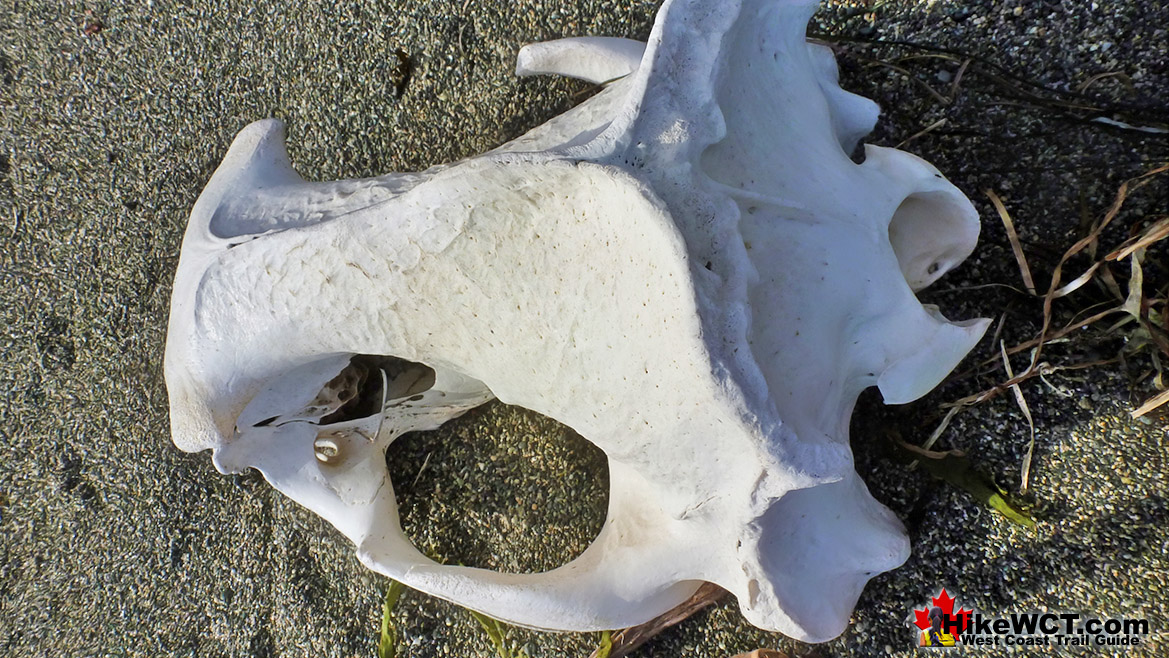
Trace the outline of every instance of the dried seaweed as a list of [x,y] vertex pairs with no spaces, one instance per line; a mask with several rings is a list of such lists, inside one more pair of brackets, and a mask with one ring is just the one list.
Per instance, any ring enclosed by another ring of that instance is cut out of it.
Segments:
[[[1012,103],[1025,106],[1046,109],[1069,121],[1107,125],[1116,129],[1160,134],[1169,132],[1169,113],[1164,106],[1102,101],[1085,93],[1092,84],[1107,77],[1120,77],[1120,73],[1112,72],[1091,78],[1074,91],[1050,87],[1018,74],[984,57],[957,49],[894,39],[874,39],[814,33],[814,40],[831,44],[859,44],[877,51],[911,51],[918,54],[887,59],[878,59],[855,56],[858,60],[873,65],[880,65],[897,70],[926,89],[930,95],[944,105],[949,105],[956,96],[962,77],[978,76]],[[943,95],[921,78],[898,64],[922,58],[939,58],[963,63],[952,83],[949,95]]]
[[889,436],[893,444],[905,457],[916,460],[926,472],[966,492],[980,502],[1016,524],[1030,528],[1035,526],[1035,520],[1028,512],[1025,507],[1016,502],[1004,491],[987,478],[978,473],[965,453],[960,450],[937,451],[927,450],[905,442],[895,435]]

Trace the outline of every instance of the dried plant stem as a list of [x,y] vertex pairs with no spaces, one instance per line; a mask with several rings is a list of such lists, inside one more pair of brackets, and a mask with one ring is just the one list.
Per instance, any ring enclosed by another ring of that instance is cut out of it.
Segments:
[[1030,294],[1035,295],[1036,291],[1032,275],[1013,222],[1010,215],[1000,197],[992,190],[988,188],[983,191],[990,199],[1004,224],[1012,250],[1020,270],[1022,279],[1027,290]]
[[[1025,416],[1029,426],[1030,438],[1027,450],[1021,468],[1020,493],[1026,494],[1029,486],[1029,478],[1035,444],[1035,431],[1033,419],[1026,401],[1018,384],[1014,384],[1010,387],[1014,395],[1016,402]],[[1013,379],[1014,377],[1006,349],[1005,342],[1000,342],[1000,350],[1002,357],[1003,365],[1008,377]]]
[[[1049,287],[1043,298],[1043,312],[1041,329],[1037,338],[1004,350],[1007,356],[1031,349],[1031,360],[1026,370],[1015,376],[1008,375],[1008,381],[981,392],[944,405],[943,408],[977,404],[993,398],[1014,386],[1035,376],[1043,348],[1048,344],[1073,332],[1118,312],[1125,312],[1136,318],[1150,334],[1151,338],[1158,347],[1169,354],[1169,339],[1146,318],[1147,306],[1138,292],[1134,301],[1134,289],[1140,289],[1140,250],[1157,239],[1148,239],[1149,234],[1169,237],[1169,227],[1163,228],[1160,221],[1153,224],[1143,235],[1130,245],[1132,249],[1123,248],[1108,254],[1122,259],[1121,252],[1131,257],[1134,281],[1130,280],[1129,293],[1120,305],[1071,323],[1058,331],[1051,331],[1053,300],[1083,285],[1084,274],[1066,286],[1060,287],[1063,267],[1070,259],[1085,249],[1094,247],[1101,233],[1117,216],[1132,191],[1148,182],[1152,177],[1169,171],[1169,163],[1122,182],[1112,203],[1102,219],[1094,225],[1088,233],[1065,252],[1054,269]],[[1004,205],[999,211],[1009,235],[1015,234],[1009,214]],[[1022,270],[1028,269],[1020,248],[1016,249],[1017,237],[1011,241]],[[1103,260],[1093,264],[1085,275],[1090,279],[1093,272],[1106,270],[1101,264],[1109,259],[1107,255]],[[986,190],[997,209],[1003,203],[992,191]],[[986,360],[982,366],[999,359]],[[1029,273],[1024,275],[1025,284],[1029,278]],[[1027,288],[1034,294],[1033,286]]]
[[[685,620],[701,610],[713,605],[727,595],[727,591],[711,583],[703,583],[692,596],[680,605],[644,624],[622,630],[611,635],[611,647],[608,652],[609,658],[623,658],[662,631]],[[589,658],[600,658],[599,648],[591,654]]]
[[1153,411],[1159,407],[1169,402],[1169,389],[1166,389],[1148,400],[1138,408],[1130,413],[1133,418],[1137,418],[1145,415]]

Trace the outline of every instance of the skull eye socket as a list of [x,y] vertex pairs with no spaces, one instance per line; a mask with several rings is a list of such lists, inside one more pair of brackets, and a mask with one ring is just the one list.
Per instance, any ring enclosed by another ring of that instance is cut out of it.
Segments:
[[579,556],[598,535],[606,519],[609,491],[607,458],[601,450],[568,427],[534,412],[494,401],[446,423],[437,430],[404,434],[386,449],[386,460],[404,531],[418,549],[436,560],[510,573],[532,573],[556,568]]

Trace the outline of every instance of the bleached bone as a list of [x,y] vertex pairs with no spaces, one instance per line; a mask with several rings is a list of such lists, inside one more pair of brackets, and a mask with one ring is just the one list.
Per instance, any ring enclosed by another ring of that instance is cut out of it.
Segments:
[[646,43],[628,39],[608,37],[578,37],[531,44],[521,48],[517,56],[516,75],[523,76],[545,74],[557,74],[581,79],[598,84],[610,82],[630,74],[637,69],[644,55]]
[[[751,623],[805,640],[825,640],[840,634],[867,579],[902,563],[910,548],[899,520],[872,498],[854,470],[848,443],[848,420],[859,391],[875,384],[889,403],[909,402],[934,387],[980,338],[987,321],[950,323],[913,296],[972,252],[980,223],[969,201],[928,163],[897,150],[867,146],[863,165],[848,157],[878,116],[874,103],[839,89],[832,53],[805,41],[803,30],[815,1],[666,0],[638,65],[628,65],[629,43],[567,40],[528,48],[520,71],[556,71],[600,81],[628,74],[589,101],[491,153],[427,172],[327,183],[305,183],[290,166],[279,121],[261,121],[243,129],[193,209],[174,286],[166,359],[174,441],[184,450],[210,449],[221,472],[257,467],[276,488],[328,520],[352,541],[366,566],[413,587],[512,623],[547,629],[588,630],[632,626],[668,610],[709,580],[733,592]],[[611,486],[608,519],[592,546],[569,564],[543,574],[506,574],[434,563],[413,547],[401,529],[383,450],[406,431],[431,428],[493,397],[555,418],[597,444],[608,455]]]

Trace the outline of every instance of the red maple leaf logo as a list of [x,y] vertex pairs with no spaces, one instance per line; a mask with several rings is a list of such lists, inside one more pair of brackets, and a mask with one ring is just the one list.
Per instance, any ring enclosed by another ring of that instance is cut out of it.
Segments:
[[[944,588],[940,594],[932,599],[932,606],[940,607],[945,616],[944,619],[949,619],[956,616],[960,624],[960,631],[964,631],[968,628],[973,611],[961,607],[955,616],[954,605],[956,599],[950,596]],[[930,605],[923,609],[914,609],[915,625],[920,629],[925,630],[931,627],[929,617]]]

